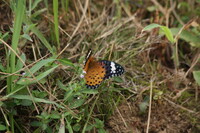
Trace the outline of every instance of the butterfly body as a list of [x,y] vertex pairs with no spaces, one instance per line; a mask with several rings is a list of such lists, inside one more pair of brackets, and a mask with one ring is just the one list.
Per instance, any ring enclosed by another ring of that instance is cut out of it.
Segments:
[[84,65],[83,71],[86,82],[86,87],[89,88],[94,89],[98,87],[102,82],[103,80],[108,79],[115,76],[119,76],[123,74],[124,72],[124,68],[120,65],[116,63],[111,61],[103,60],[98,61],[92,56],[91,55],[91,50],[90,50],[87,55],[86,58],[85,67]]

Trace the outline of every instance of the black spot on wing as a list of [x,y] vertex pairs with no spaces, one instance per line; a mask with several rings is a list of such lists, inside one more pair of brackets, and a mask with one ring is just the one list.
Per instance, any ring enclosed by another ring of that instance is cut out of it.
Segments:
[[102,61],[98,61],[104,64],[104,68],[106,69],[106,73],[104,79],[108,79],[115,76],[119,76],[123,74],[124,72],[124,68],[120,65],[117,63],[113,62],[114,64],[115,69],[116,70],[112,71],[111,61],[104,60],[100,60]]
[[94,85],[90,85],[86,84],[86,87],[90,89],[94,89],[98,88],[100,84]]

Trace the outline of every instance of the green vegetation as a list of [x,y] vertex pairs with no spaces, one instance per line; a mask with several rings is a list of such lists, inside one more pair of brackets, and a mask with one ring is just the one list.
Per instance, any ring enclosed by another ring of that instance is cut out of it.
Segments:
[[[199,96],[200,74],[200,27],[199,23],[200,7],[200,0],[194,0],[190,3],[181,0],[169,1],[158,1],[154,0],[146,1],[117,0],[109,1],[91,1],[87,0],[83,1],[55,0],[51,1],[45,0],[15,0],[11,1],[7,0],[2,0],[0,4],[0,94],[0,132],[29,132],[33,133],[48,132],[46,133],[57,132],[61,133],[70,132],[96,132],[100,133],[111,132],[184,132],[191,131],[195,133],[200,131],[200,100]],[[80,78],[83,70],[84,60],[88,49],[92,49],[95,57],[99,60],[109,60],[114,61],[122,65],[126,72],[121,76],[106,80],[96,89],[90,89],[86,88],[84,79]]]

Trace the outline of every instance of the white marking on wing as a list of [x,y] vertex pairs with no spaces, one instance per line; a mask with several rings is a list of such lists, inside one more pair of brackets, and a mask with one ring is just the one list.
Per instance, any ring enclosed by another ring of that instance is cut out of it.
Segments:
[[111,69],[112,73],[116,73],[116,72],[115,69],[116,71],[115,63],[113,62],[111,62]]

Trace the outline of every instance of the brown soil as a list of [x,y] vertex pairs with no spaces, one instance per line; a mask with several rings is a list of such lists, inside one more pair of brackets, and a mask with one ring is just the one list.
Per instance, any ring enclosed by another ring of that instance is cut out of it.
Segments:
[[[153,100],[152,106],[150,124],[149,129],[149,133],[195,133],[200,132],[200,129],[199,131],[195,131],[192,124],[188,119],[187,117],[180,113],[180,109],[172,107],[172,105],[165,101],[164,101],[157,103]],[[109,119],[108,124],[108,131],[111,133],[145,133],[147,128],[148,112],[141,114],[138,107],[139,106],[134,103],[128,102],[127,104],[126,102],[117,108],[113,116]]]

